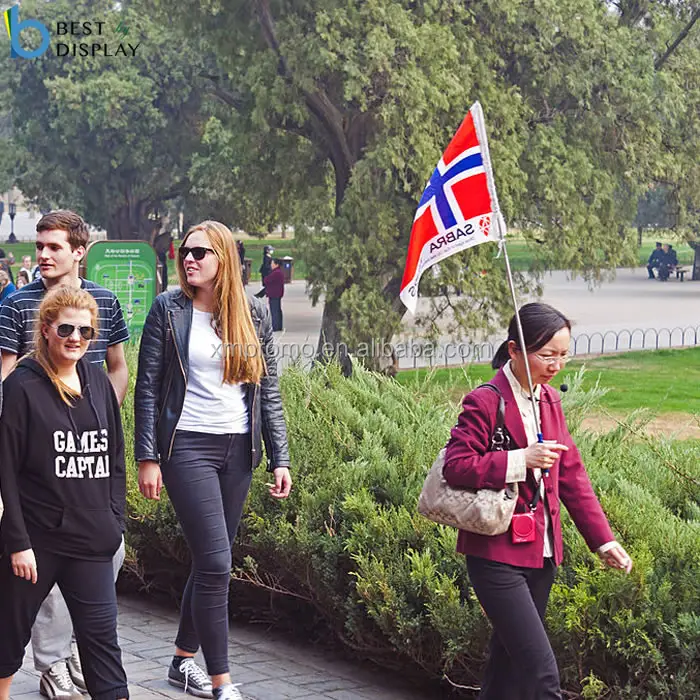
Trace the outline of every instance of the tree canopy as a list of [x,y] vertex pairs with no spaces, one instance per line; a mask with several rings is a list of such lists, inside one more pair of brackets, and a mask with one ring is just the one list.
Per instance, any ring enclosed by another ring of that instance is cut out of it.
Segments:
[[[92,220],[116,219],[111,202],[123,202],[122,216],[140,206],[149,212],[174,194],[188,199],[190,211],[253,231],[293,222],[313,301],[324,303],[322,340],[352,348],[371,339],[390,339],[400,327],[404,312],[398,293],[413,215],[426,181],[469,106],[478,99],[484,107],[499,197],[507,222],[520,230],[538,254],[534,276],[518,276],[519,290],[536,288],[536,270],[555,265],[597,279],[607,270],[633,262],[636,236],[631,234],[641,201],[661,192],[681,237],[694,238],[698,231],[699,65],[698,12],[692,3],[658,0],[488,0],[484,2],[388,0],[139,0],[110,11],[128,14],[145,47],[139,61],[109,63],[24,61],[12,112],[19,142],[36,158],[20,182],[29,195],[73,196]],[[503,321],[511,310],[503,270],[493,247],[480,246],[444,262],[421,282],[421,295],[431,298],[429,311],[418,320],[429,333],[441,317],[453,331],[483,329]],[[48,165],[59,152],[76,177],[63,178]]]
[[[77,209],[91,223],[105,228],[112,238],[146,237],[150,232],[149,218],[163,210],[166,201],[189,192],[188,171],[193,150],[198,146],[201,128],[198,119],[201,97],[197,87],[198,56],[139,11],[102,0],[83,0],[77,3],[58,0],[52,3],[32,2],[22,3],[22,16],[35,17],[50,27],[67,19],[104,22],[103,34],[97,41],[126,42],[139,47],[133,56],[56,56],[49,52],[34,60],[10,60],[11,97],[9,107],[12,116],[13,140],[19,149],[17,184],[28,198]],[[95,36],[71,37],[74,41],[96,42]],[[124,35],[115,31],[119,23],[129,31]]]
[[[686,132],[698,101],[679,113],[677,102],[688,54],[685,44],[698,45],[689,25],[694,9],[681,3],[580,0],[492,0],[480,3],[446,2],[311,0],[306,3],[239,0],[175,3],[159,0],[153,5],[183,26],[187,22],[216,57],[218,95],[234,114],[229,141],[245,133],[255,156],[261,140],[274,151],[245,161],[251,201],[255,201],[257,185],[268,174],[275,183],[298,182],[288,191],[296,201],[298,244],[308,266],[312,298],[324,300],[323,334],[328,341],[355,344],[370,337],[390,337],[398,329],[403,310],[396,298],[415,204],[444,147],[472,102],[479,98],[485,110],[499,195],[507,221],[521,229],[539,252],[540,263],[572,269],[595,279],[604,270],[633,262],[634,237],[629,235],[639,200],[670,168],[676,175],[683,158],[666,156],[659,145],[675,131]],[[474,249],[440,266],[439,276],[424,278],[422,294],[438,294],[425,324],[446,313],[461,327],[481,328],[510,312],[501,262],[494,260],[494,250]],[[224,175],[239,192],[241,183],[235,168]],[[459,299],[449,292],[457,286],[465,292]],[[270,190],[262,186],[258,191],[267,202]],[[297,179],[301,165],[308,178]]]

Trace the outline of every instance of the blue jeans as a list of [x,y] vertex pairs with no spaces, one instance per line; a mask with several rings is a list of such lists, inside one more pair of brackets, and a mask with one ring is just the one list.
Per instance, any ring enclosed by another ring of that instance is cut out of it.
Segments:
[[201,645],[209,675],[228,673],[228,594],[232,562],[231,547],[236,535],[252,479],[251,448],[251,433],[219,435],[177,430],[175,436],[171,457],[162,467],[163,480],[190,549],[192,560],[192,570],[183,594],[179,629],[175,644],[182,650],[195,654]]

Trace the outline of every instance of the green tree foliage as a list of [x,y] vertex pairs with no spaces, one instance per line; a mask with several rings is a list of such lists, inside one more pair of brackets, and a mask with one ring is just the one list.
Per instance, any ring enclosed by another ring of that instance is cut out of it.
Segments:
[[669,3],[661,20],[653,23],[649,31],[659,47],[658,63],[663,58],[657,86],[657,99],[663,125],[659,146],[660,156],[657,167],[650,173],[651,186],[665,193],[665,209],[671,213],[673,227],[679,240],[686,241],[695,249],[696,267],[700,268],[699,256],[700,234],[700,26],[700,10],[695,3]]
[[[138,48],[135,56],[58,57],[51,51],[34,60],[7,60],[12,90],[8,108],[12,115],[14,143],[20,148],[17,183],[27,197],[79,210],[91,223],[106,228],[111,238],[147,237],[150,232],[149,218],[163,212],[164,202],[189,192],[188,172],[191,155],[199,141],[201,96],[197,88],[198,57],[155,22],[136,9],[101,0],[61,1],[51,2],[22,2],[22,17],[35,17],[53,29],[58,21],[105,21],[102,36],[68,37],[68,41],[117,44],[127,42]],[[120,34],[116,29],[120,22],[129,32]],[[62,39],[52,35],[52,43]]]
[[[292,498],[280,504],[266,495],[264,471],[257,470],[234,555],[237,561],[231,610],[254,607],[256,616],[273,609],[276,622],[286,620],[297,630],[315,626],[316,634],[332,634],[356,654],[425,679],[441,680],[445,674],[454,682],[472,686],[478,683],[491,629],[470,586],[463,558],[455,553],[456,531],[429,522],[416,513],[417,498],[427,469],[447,439],[459,407],[444,402],[444,390],[428,381],[408,387],[358,368],[351,379],[344,378],[334,363],[309,373],[288,368],[281,378],[295,482]],[[700,579],[698,463],[696,446],[656,440],[648,445],[623,427],[599,438],[580,433],[577,426],[596,401],[596,391],[582,391],[581,376],[568,378],[575,389],[564,396],[566,413],[594,485],[616,533],[636,561],[631,576],[601,568],[568,517],[564,518],[565,563],[557,575],[546,619],[565,688],[575,697],[599,699],[695,698],[700,691],[700,618],[697,607]],[[139,496],[133,474],[129,492],[131,566],[146,586],[179,596],[189,569],[187,549],[166,496],[157,504]],[[128,404],[124,407],[127,433],[133,419]]]
[[[472,102],[479,98],[485,110],[500,198],[507,220],[521,227],[539,254],[540,265],[556,264],[595,278],[603,270],[632,262],[634,239],[627,232],[635,217],[638,197],[646,191],[666,156],[658,150],[674,100],[664,106],[668,69],[674,61],[686,61],[682,3],[560,0],[490,0],[483,3],[317,0],[301,4],[268,0],[212,0],[202,3],[153,0],[153,4],[199,37],[215,54],[218,71],[213,77],[223,104],[238,115],[222,122],[233,131],[223,142],[243,146],[245,173],[229,166],[218,189],[230,182],[243,197],[271,212],[269,185],[260,186],[267,172],[275,183],[295,182],[287,191],[280,185],[280,210],[289,216],[288,194],[298,202],[298,247],[308,265],[311,294],[325,302],[322,333],[332,344],[344,340],[351,348],[371,337],[390,338],[399,327],[404,312],[397,295],[415,205],[438,158]],[[421,293],[436,296],[423,323],[429,331],[438,317],[447,316],[454,325],[474,329],[502,321],[509,311],[502,266],[491,247],[474,249],[441,265],[437,278],[427,275]],[[217,164],[216,153],[199,162]],[[282,157],[271,155],[262,145],[277,149]],[[466,293],[457,299],[452,292],[457,287]]]

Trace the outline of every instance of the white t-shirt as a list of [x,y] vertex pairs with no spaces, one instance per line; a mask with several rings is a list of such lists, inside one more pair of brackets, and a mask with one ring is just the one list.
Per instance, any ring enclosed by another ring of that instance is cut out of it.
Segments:
[[193,309],[192,325],[189,343],[189,375],[182,413],[176,429],[213,434],[246,433],[250,431],[244,389],[242,384],[223,384],[223,366],[222,343],[211,324],[212,314]]

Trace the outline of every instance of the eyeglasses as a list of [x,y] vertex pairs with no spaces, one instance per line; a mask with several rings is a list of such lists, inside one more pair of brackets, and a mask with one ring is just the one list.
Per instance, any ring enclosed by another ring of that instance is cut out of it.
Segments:
[[56,331],[58,336],[62,338],[67,338],[73,335],[74,331],[77,329],[80,335],[83,340],[92,340],[95,336],[96,330],[91,326],[77,326],[65,323],[57,326],[52,326]]
[[199,261],[203,259],[206,256],[207,252],[214,252],[214,250],[210,248],[199,246],[193,247],[181,246],[179,250],[180,259],[185,260],[187,256],[191,253],[194,260]]
[[564,365],[571,359],[568,353],[564,355],[559,356],[555,355],[551,356],[545,356],[535,353],[531,354],[540,361],[547,365],[551,366],[557,363]]

